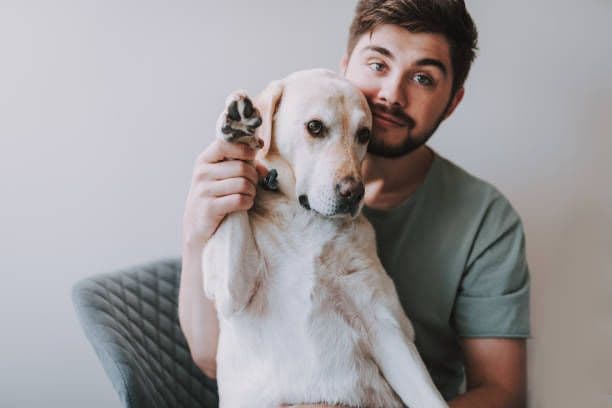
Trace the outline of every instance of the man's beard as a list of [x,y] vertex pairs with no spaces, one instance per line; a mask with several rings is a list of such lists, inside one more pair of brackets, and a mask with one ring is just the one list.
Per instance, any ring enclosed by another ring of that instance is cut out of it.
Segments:
[[406,135],[400,143],[392,145],[387,143],[373,132],[367,150],[371,155],[387,158],[397,158],[408,154],[425,144],[437,129],[444,119],[446,110],[436,121],[432,127],[418,134],[413,134],[412,131],[415,126],[415,121],[399,109],[393,109],[381,104],[373,104],[370,106],[373,113],[380,112],[393,116],[396,121],[405,124],[405,129]]

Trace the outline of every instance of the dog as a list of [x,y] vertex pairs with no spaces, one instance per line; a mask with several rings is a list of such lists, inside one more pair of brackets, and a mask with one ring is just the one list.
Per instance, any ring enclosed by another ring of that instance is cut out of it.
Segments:
[[220,326],[217,360],[217,377],[221,408],[278,407],[282,404],[326,403],[355,407],[447,407],[446,403],[435,387],[414,345],[414,331],[400,304],[394,285],[377,257],[374,229],[360,212],[363,205],[364,189],[360,168],[366,153],[372,118],[366,99],[357,88],[332,71],[318,69],[297,72],[267,86],[254,102],[241,90],[230,95],[217,123],[217,137],[258,148],[257,160],[274,171],[277,178],[258,188],[253,209],[228,215],[205,246],[202,256],[205,294],[215,302]]

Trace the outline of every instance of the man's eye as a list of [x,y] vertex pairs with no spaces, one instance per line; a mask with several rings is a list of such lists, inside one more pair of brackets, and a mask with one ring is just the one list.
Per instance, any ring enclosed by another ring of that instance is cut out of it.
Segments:
[[383,70],[385,65],[379,62],[373,62],[368,64],[368,66],[374,71],[379,72]]
[[432,86],[434,85],[434,81],[428,76],[424,74],[417,74],[414,76],[414,80],[419,84],[425,86]]

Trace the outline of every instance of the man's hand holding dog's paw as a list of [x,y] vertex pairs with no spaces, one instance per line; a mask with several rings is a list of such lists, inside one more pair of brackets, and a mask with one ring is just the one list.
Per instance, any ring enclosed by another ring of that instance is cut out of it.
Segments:
[[[237,211],[250,209],[253,204],[258,180],[258,172],[253,161],[257,151],[242,143],[233,143],[218,139],[212,143],[200,154],[195,162],[189,194],[187,198],[183,220],[183,237],[186,244],[202,246],[212,235],[226,214]],[[265,170],[260,167],[260,171],[265,175]]]
[[[210,238],[226,215],[233,212],[252,208],[259,176],[254,163],[256,149],[263,147],[263,141],[255,135],[255,131],[262,123],[260,114],[247,95],[240,90],[231,94],[226,101],[226,105],[217,122],[217,139],[202,152],[197,159],[194,167],[191,185],[186,204],[183,222],[184,241],[189,245],[202,246]],[[259,166],[259,172],[265,176],[266,170]]]

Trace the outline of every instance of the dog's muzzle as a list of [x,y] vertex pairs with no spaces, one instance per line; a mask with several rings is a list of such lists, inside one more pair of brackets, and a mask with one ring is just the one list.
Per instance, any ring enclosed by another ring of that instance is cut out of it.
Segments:
[[335,187],[336,194],[342,206],[352,206],[359,203],[362,199],[364,195],[365,191],[364,186],[362,182],[358,181],[352,176],[344,177]]
[[346,177],[336,184],[334,193],[328,196],[324,195],[315,199],[315,207],[312,207],[308,196],[304,194],[299,196],[298,200],[301,206],[307,210],[312,210],[324,216],[332,216],[345,214],[349,214],[354,217],[360,208],[360,204],[364,196],[365,189],[363,183],[352,177]]
[[357,213],[360,203],[364,196],[365,190],[363,183],[352,177],[345,177],[336,185],[337,211],[338,214],[343,214],[350,213],[353,217]]

